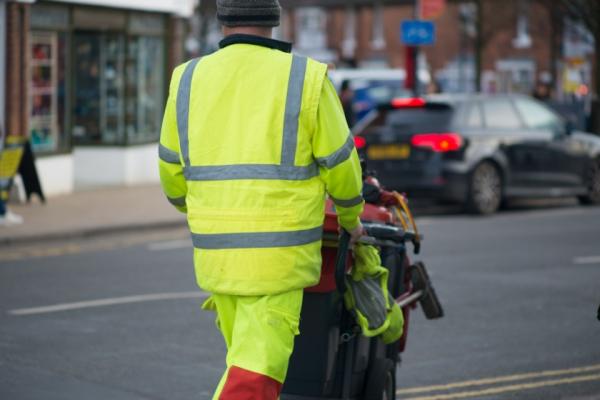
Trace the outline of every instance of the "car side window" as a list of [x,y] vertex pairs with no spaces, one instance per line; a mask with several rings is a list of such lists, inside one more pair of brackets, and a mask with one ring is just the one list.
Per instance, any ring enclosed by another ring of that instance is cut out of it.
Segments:
[[560,120],[554,113],[543,105],[531,100],[523,98],[519,98],[515,100],[515,104],[525,123],[530,129],[542,129],[555,128],[560,125]]
[[505,129],[516,129],[522,127],[519,116],[511,103],[508,99],[487,99],[482,102],[486,127],[490,128]]
[[465,121],[464,122],[466,127],[471,128],[483,128],[483,120],[480,106],[476,103],[472,103],[469,107],[466,113]]

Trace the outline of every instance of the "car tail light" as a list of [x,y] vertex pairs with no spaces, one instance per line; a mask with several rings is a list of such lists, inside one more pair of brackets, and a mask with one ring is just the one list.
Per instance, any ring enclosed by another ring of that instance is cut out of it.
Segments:
[[432,149],[435,152],[441,152],[441,153],[459,150],[463,144],[463,139],[458,133],[430,133],[426,134],[417,134],[412,137],[411,144],[415,147],[424,147]]
[[366,145],[366,140],[364,137],[360,136],[355,136],[354,138],[354,142],[356,149],[361,149],[365,147]]
[[420,98],[396,98],[391,101],[391,103],[392,107],[397,108],[413,108],[424,107],[426,103],[424,99]]

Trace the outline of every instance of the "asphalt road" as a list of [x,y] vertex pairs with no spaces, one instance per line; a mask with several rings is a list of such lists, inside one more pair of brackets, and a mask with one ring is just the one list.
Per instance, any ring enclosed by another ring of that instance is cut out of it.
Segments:
[[[595,317],[600,298],[600,208],[584,208],[570,205],[547,209],[521,207],[486,219],[461,215],[434,215],[419,219],[426,238],[422,254],[446,311],[445,319],[427,322],[418,309],[413,313],[407,350],[397,374],[399,398],[413,400],[478,398],[485,399],[600,399],[600,322]],[[200,310],[203,294],[195,285],[189,239],[184,229],[81,241],[41,244],[32,248],[0,248],[0,399],[88,400],[209,399],[224,367],[224,346],[211,314]]]

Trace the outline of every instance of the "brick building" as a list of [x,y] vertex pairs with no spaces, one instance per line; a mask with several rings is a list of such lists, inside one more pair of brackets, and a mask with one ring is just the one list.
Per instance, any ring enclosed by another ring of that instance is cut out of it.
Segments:
[[[326,47],[335,62],[361,66],[380,66],[401,68],[405,66],[406,54],[405,47],[400,40],[400,22],[415,17],[414,1],[368,1],[342,2],[334,1],[281,1],[288,10],[287,22],[290,26],[281,29],[288,33],[286,38],[295,41],[299,48],[304,49],[302,43],[297,43],[299,35],[305,35],[305,30],[311,30],[314,39],[305,39],[309,49],[324,41],[318,36],[325,36]],[[547,6],[535,0],[483,0],[482,14],[483,18],[482,89],[486,91],[512,91],[529,92],[538,79],[552,81],[557,73],[557,65],[552,61],[559,59],[556,53],[561,41],[560,24]],[[474,90],[475,74],[475,55],[477,8],[474,2],[448,0],[442,13],[432,18],[436,25],[437,39],[435,45],[426,47],[421,61],[443,85],[445,89],[453,91]],[[304,27],[307,13],[314,19],[319,15],[323,22],[315,29],[315,25]],[[315,8],[317,2],[321,7]]]
[[[405,68],[406,50],[400,39],[400,25],[402,21],[413,18],[415,14],[415,0],[280,0],[284,10],[281,27],[276,32],[280,38],[294,42],[295,50],[326,62],[333,62],[342,66]],[[536,81],[555,82],[560,92],[564,63],[562,49],[565,40],[563,16],[557,15],[550,2],[542,0],[481,0],[482,33],[481,72],[481,89],[488,92],[531,92]],[[477,2],[470,0],[446,0],[444,10],[430,18],[436,23],[437,37],[436,45],[425,47],[420,62],[421,68],[427,68],[447,91],[470,91],[475,89],[476,74]],[[214,19],[214,1],[201,1],[205,38],[209,38],[203,52],[215,51],[220,36],[218,25]],[[586,62],[591,65],[593,57],[586,53]],[[586,79],[591,80],[590,72],[584,72]]]
[[[419,67],[430,72],[419,76],[432,76],[445,92],[475,91],[478,85],[483,92],[510,92],[531,93],[537,82],[542,82],[550,88],[563,113],[567,114],[581,129],[585,129],[595,93],[594,70],[597,58],[593,36],[580,21],[574,20],[559,11],[559,2],[552,0],[419,0],[423,4],[446,6],[430,16],[437,28],[437,40],[434,46],[424,47],[419,58]],[[277,37],[293,42],[295,51],[338,66],[372,68],[405,68],[407,59],[406,48],[400,41],[400,25],[402,21],[415,18],[415,0],[280,0],[283,7],[282,24],[276,31]],[[216,50],[221,34],[215,16],[215,0],[201,1],[198,35],[200,39],[199,55]]]

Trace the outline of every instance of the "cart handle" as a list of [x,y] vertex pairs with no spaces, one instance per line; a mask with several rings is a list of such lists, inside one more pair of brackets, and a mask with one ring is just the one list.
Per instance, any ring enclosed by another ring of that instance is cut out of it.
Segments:
[[341,231],[335,265],[335,276],[336,286],[339,293],[343,295],[346,290],[345,274],[346,276],[346,261],[348,252],[350,245],[350,234],[346,230],[342,229]]

